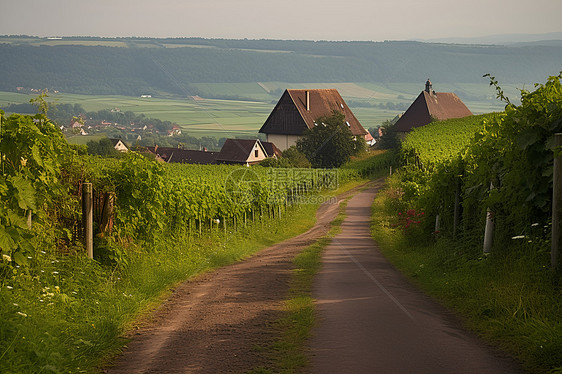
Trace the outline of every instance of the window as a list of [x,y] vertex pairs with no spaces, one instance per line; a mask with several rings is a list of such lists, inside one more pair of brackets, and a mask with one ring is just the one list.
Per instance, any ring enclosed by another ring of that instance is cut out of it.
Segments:
[[258,150],[257,148],[254,152],[255,158],[259,157],[258,156]]

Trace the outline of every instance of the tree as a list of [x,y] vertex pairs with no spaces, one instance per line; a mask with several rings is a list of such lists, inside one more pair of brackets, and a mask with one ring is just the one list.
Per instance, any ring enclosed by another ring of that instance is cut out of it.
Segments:
[[310,168],[311,164],[307,157],[294,146],[289,147],[289,148],[282,152],[282,158],[288,160],[289,164],[293,167],[302,168]]
[[109,138],[102,138],[97,142],[93,140],[87,142],[88,153],[94,155],[107,156],[111,156],[115,157],[119,155],[119,152],[114,148],[113,144]]
[[345,117],[342,113],[335,111],[332,115],[318,118],[315,122],[317,126],[307,130],[302,138],[297,141],[297,149],[305,155],[313,167],[330,168],[338,167],[348,161],[353,156],[365,150],[365,142],[363,138],[354,137],[345,122]]
[[281,158],[267,158],[260,163],[260,165],[265,167],[286,168],[310,168],[311,164],[303,153],[298,150],[295,146],[291,146],[291,147],[282,152]]
[[395,123],[391,121],[385,121],[381,127],[382,136],[380,138],[377,142],[377,146],[382,149],[394,149],[399,147],[400,141],[397,134],[394,130]]

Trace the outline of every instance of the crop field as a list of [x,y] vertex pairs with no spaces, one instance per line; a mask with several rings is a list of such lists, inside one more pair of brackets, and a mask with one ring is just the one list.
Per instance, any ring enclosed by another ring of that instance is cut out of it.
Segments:
[[[423,81],[419,84],[405,83],[312,83],[256,82],[254,83],[198,83],[193,85],[203,98],[197,101],[190,98],[158,97],[147,98],[109,95],[83,95],[63,93],[51,94],[47,100],[53,103],[80,104],[86,111],[96,111],[117,108],[122,111],[129,111],[165,121],[169,121],[179,124],[188,134],[196,136],[212,136],[255,135],[273,109],[283,90],[290,88],[295,89],[336,88],[348,103],[359,120],[366,128],[377,126],[403,112],[379,107],[388,103],[397,104],[407,107],[423,89]],[[495,91],[483,80],[483,84],[435,84],[434,89],[439,92],[456,92],[474,114],[486,113],[503,110],[504,104],[495,98]],[[7,92],[0,92],[0,107],[4,107],[12,103],[16,104],[29,102],[35,95]],[[508,97],[518,98],[518,86],[510,85],[503,88]],[[226,99],[212,99],[208,97],[222,97]]]

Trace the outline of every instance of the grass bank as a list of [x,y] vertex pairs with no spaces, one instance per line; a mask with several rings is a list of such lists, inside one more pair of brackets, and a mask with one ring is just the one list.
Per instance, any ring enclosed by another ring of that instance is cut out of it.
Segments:
[[467,327],[481,336],[485,341],[500,348],[521,362],[525,370],[534,373],[562,373],[562,296],[560,285],[545,266],[548,251],[537,249],[543,247],[545,243],[537,243],[534,238],[514,239],[503,248],[486,256],[482,254],[481,245],[470,238],[455,241],[439,238],[431,240],[424,239],[414,223],[404,231],[404,225],[400,225],[392,206],[390,193],[379,193],[373,205],[372,234],[384,255],[416,284],[461,316]]
[[62,256],[41,252],[41,256],[51,258],[39,258],[33,261],[49,263],[50,267],[30,268],[26,273],[0,285],[0,341],[0,373],[93,373],[103,363],[99,358],[110,356],[121,348],[125,342],[121,337],[126,330],[133,328],[139,317],[153,309],[167,295],[174,285],[204,271],[233,262],[250,255],[267,246],[304,232],[314,224],[317,205],[299,205],[279,219],[259,221],[236,233],[212,232],[199,237],[162,238],[154,249],[128,247],[130,254],[128,263],[117,268],[103,266],[77,253]]

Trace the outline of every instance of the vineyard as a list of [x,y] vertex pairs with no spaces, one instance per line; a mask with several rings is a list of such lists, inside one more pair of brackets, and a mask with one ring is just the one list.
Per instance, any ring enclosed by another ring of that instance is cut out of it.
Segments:
[[548,79],[545,84],[537,84],[533,92],[522,90],[520,106],[512,104],[491,76],[491,82],[506,105],[504,112],[433,123],[409,133],[402,145],[400,169],[388,181],[388,188],[375,204],[374,227],[373,234],[382,247],[390,248],[387,255],[406,272],[467,319],[469,325],[486,339],[500,346],[521,361],[526,369],[532,372],[559,372],[562,367],[562,333],[560,281],[560,267],[551,266],[551,214],[553,187],[553,160],[558,151],[554,144],[554,134],[562,132],[562,74]]
[[[115,159],[86,155],[84,146],[69,145],[55,125],[43,114],[33,116],[13,114],[6,118],[2,113],[0,127],[0,373],[42,372],[65,373],[90,372],[100,364],[100,357],[119,348],[123,343],[119,338],[140,312],[150,309],[163,290],[198,273],[245,257],[268,245],[303,232],[314,223],[314,211],[322,201],[331,201],[336,188],[388,168],[393,158],[383,153],[338,170],[268,168],[256,166],[162,164],[133,151]],[[91,183],[102,214],[94,219],[94,259],[89,259],[84,251],[81,200],[84,183]]]

